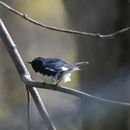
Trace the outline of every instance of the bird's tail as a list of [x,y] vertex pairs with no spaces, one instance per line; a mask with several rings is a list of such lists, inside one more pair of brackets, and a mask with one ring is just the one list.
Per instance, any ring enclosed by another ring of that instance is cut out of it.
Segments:
[[74,66],[78,68],[84,65],[85,65],[89,64],[88,60],[87,62],[80,62],[73,64]]

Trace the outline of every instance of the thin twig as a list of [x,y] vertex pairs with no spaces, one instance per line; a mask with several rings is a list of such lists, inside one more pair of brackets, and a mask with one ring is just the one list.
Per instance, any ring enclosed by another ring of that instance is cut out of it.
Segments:
[[35,86],[35,87],[43,89],[47,89],[61,92],[71,95],[82,98],[86,99],[86,101],[98,103],[104,104],[117,105],[126,107],[130,107],[130,103],[117,101],[106,99],[100,97],[94,96],[88,93],[82,92],[74,89],[61,86],[57,86],[50,84],[46,84],[42,82],[32,81],[34,80],[29,80],[25,83],[27,84],[29,84],[27,85],[31,87],[31,86]]
[[[26,75],[31,81],[30,73],[29,75],[29,73],[25,66],[23,61],[16,47],[16,46],[8,32],[1,19],[0,20],[0,36],[2,39],[4,44],[5,44],[7,51],[8,49],[9,54],[13,61],[22,80],[24,81]],[[40,114],[48,129],[49,130],[56,130],[56,129],[48,114],[40,97],[40,96],[37,91],[35,87],[34,89],[33,85],[32,87],[28,87],[28,89],[31,94],[31,96],[32,96],[35,103]],[[29,85],[24,84],[27,86]]]
[[27,120],[28,130],[31,130],[31,99],[30,95],[29,88],[30,87],[26,86],[27,96]]
[[[38,82],[31,79],[30,75],[23,62],[17,50],[16,46],[12,40],[10,36],[5,28],[5,27],[2,22],[1,20],[0,23],[0,34],[3,40],[5,45],[8,50],[10,55],[11,55],[12,59],[14,62],[21,78],[24,83],[31,88],[34,86],[38,88],[41,88],[53,90],[65,93],[79,97],[87,99],[87,101],[91,101],[100,103],[109,104],[113,104],[117,105],[126,106],[130,107],[130,103],[120,102],[115,101],[102,98],[97,97],[90,94],[86,93],[76,90],[64,87],[52,85],[46,84],[42,82]],[[3,36],[3,32],[4,30],[4,34]]]
[[[16,57],[15,59],[13,58],[11,59],[13,59],[15,64],[17,68],[21,78],[25,83],[26,84],[29,86],[32,86],[30,87],[34,86],[38,88],[42,88],[54,90],[62,92],[76,96],[85,98],[89,100],[89,101],[93,101],[98,102],[107,103],[119,105],[126,106],[130,106],[130,103],[120,102],[115,101],[111,100],[109,100],[101,98],[91,95],[87,93],[82,92],[72,89],[59,86],[49,85],[45,85],[44,83],[33,81],[31,79],[29,73],[26,68],[22,60],[20,58],[20,62],[16,60],[18,56],[19,57],[20,56],[18,52],[17,53],[16,45],[13,43],[11,38],[10,37],[11,36],[5,36],[8,37],[9,37],[8,41],[7,40],[5,37],[5,40],[3,36],[3,38],[5,42],[7,41],[7,42],[9,45],[7,47],[8,50],[11,55],[14,55],[15,52],[16,54],[15,53]],[[12,51],[11,49],[11,52],[9,48],[11,48],[11,47],[15,50]],[[19,70],[20,67],[20,72]],[[22,76],[21,74],[22,71]]]
[[120,102],[115,101],[102,98],[97,97],[90,94],[86,93],[76,90],[64,87],[58,86],[53,85],[45,84],[42,82],[33,81],[30,76],[30,75],[23,62],[17,50],[16,46],[12,40],[10,36],[5,28],[5,27],[2,22],[1,20],[0,23],[0,34],[3,40],[5,45],[6,45],[7,51],[8,49],[10,56],[11,54],[12,59],[14,62],[21,78],[24,83],[31,88],[34,86],[38,88],[42,88],[47,89],[58,91],[72,95],[83,98],[87,99],[87,101],[91,101],[100,103],[118,105],[123,106],[130,107],[130,103]]
[[95,33],[83,32],[81,31],[73,30],[61,28],[56,27],[47,25],[43,23],[41,23],[27,16],[27,14],[24,14],[16,10],[5,3],[1,1],[0,0],[0,5],[1,5],[7,9],[15,14],[16,14],[26,20],[34,24],[44,28],[60,32],[75,34],[77,34],[83,36],[87,36],[99,38],[113,38],[118,35],[125,32],[130,30],[130,27],[127,27],[117,31],[113,33],[104,35],[105,34]]
[[41,117],[45,117],[43,118],[45,123],[48,128],[48,130],[56,130],[56,128],[51,120],[47,111],[41,99],[39,94],[38,93],[37,89],[33,87],[30,87],[29,90],[32,96],[35,103],[36,105],[37,103],[37,107],[41,116]]

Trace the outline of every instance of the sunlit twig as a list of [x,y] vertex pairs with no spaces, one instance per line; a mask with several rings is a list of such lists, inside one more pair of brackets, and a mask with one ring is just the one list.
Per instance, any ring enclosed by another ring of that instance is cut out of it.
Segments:
[[61,28],[56,27],[47,25],[43,23],[41,23],[27,16],[27,14],[24,14],[16,10],[5,3],[1,1],[0,0],[0,5],[1,5],[15,14],[16,14],[24,19],[25,19],[30,22],[41,27],[52,30],[60,32],[75,34],[77,34],[83,36],[88,36],[93,37],[100,38],[104,39],[102,38],[113,38],[118,35],[130,30],[130,27],[127,27],[117,31],[113,33],[104,35],[105,34],[95,33],[85,32],[74,30],[67,29]]

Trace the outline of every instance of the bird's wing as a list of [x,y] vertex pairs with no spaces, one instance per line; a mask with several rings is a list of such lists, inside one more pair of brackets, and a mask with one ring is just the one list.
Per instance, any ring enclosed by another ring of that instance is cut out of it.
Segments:
[[55,76],[57,73],[57,71],[53,68],[49,66],[44,66],[42,70],[42,74],[49,76]]
[[46,62],[46,66],[51,69],[52,69],[57,72],[61,72],[64,71],[64,72],[69,70],[70,68],[71,70],[72,65],[64,61],[57,58],[48,58],[48,61]]
[[59,61],[59,62],[54,63],[51,65],[55,68],[53,69],[56,70],[58,72],[66,72],[71,70],[73,66],[72,65],[68,63],[63,61]]

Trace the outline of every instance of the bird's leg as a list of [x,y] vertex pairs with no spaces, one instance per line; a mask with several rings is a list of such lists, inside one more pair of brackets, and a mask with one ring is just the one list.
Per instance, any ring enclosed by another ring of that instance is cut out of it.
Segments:
[[58,85],[61,80],[61,79],[57,81],[56,84],[54,84],[53,90],[56,90]]
[[57,81],[55,85],[57,86],[61,81],[61,79]]

